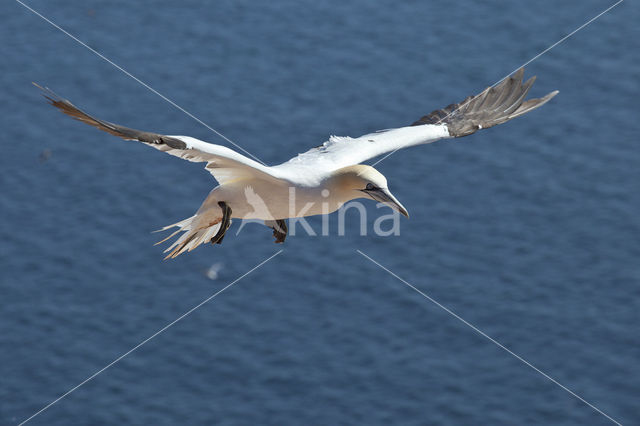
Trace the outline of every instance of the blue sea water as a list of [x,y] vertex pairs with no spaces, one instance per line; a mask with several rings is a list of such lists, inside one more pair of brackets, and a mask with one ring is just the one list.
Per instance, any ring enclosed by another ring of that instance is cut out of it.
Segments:
[[[561,94],[539,110],[507,124],[463,138],[398,152],[377,166],[412,216],[402,222],[399,237],[359,236],[358,215],[350,211],[348,235],[338,237],[336,215],[330,219],[331,237],[289,236],[283,252],[31,420],[30,424],[239,424],[609,424],[608,419],[359,254],[360,250],[620,423],[640,424],[640,103],[640,6],[627,0],[526,67],[539,78],[531,93],[537,97],[557,88]],[[248,224],[237,237],[235,223],[221,246],[208,245],[166,263],[153,230],[191,215],[215,183],[204,169],[77,123],[48,106],[30,82],[44,84],[100,118],[141,129],[191,136],[234,147],[18,3],[9,1],[0,4],[2,102],[0,176],[0,425],[21,422],[276,252],[270,229]],[[492,84],[612,4],[608,1],[308,2],[32,1],[30,6],[267,163],[276,164],[325,140],[329,134],[357,136],[377,129],[401,126]],[[221,268],[213,281],[205,273],[215,263]],[[370,217],[383,214],[370,202]]]

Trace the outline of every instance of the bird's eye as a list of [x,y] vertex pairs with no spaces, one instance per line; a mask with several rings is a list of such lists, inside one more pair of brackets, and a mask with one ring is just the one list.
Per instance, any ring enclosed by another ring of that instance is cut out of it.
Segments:
[[374,185],[371,183],[367,183],[366,188],[366,190],[372,190],[376,189],[375,185]]

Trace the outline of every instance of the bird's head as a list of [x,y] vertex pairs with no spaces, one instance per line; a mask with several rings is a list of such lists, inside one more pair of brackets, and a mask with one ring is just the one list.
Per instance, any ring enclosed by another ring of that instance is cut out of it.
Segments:
[[349,200],[360,198],[370,198],[374,200],[387,205],[407,217],[410,217],[407,211],[388,189],[387,180],[384,175],[371,166],[365,165],[353,165],[336,170],[331,178],[331,185],[332,190],[337,191]]

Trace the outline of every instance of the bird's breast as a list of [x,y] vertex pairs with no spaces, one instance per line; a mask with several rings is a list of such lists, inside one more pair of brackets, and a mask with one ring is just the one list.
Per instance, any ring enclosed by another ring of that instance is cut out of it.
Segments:
[[246,219],[273,220],[324,214],[328,214],[338,209],[342,204],[342,200],[336,199],[328,190],[321,187],[312,187],[287,184],[274,184],[263,181],[239,182],[219,187],[215,194],[217,201],[224,201],[232,208],[232,218]]

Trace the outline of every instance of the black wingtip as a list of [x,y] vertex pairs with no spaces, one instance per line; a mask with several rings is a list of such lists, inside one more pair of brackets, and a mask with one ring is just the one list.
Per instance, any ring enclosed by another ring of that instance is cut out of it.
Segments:
[[523,81],[525,71],[523,66],[491,87],[476,95],[468,98],[457,104],[450,105],[440,110],[434,111],[411,125],[436,124],[446,124],[451,137],[461,137],[474,133],[478,130],[488,128],[508,121],[543,105],[556,95],[559,91],[554,91],[541,98],[536,98],[525,100],[526,96],[536,80],[536,76],[531,77],[527,80]]
[[42,86],[35,82],[31,83],[36,87],[42,91],[41,95],[47,99],[50,104],[55,106],[56,101],[57,102],[65,102],[69,103],[70,102],[63,98],[58,95],[51,89],[46,86]]

